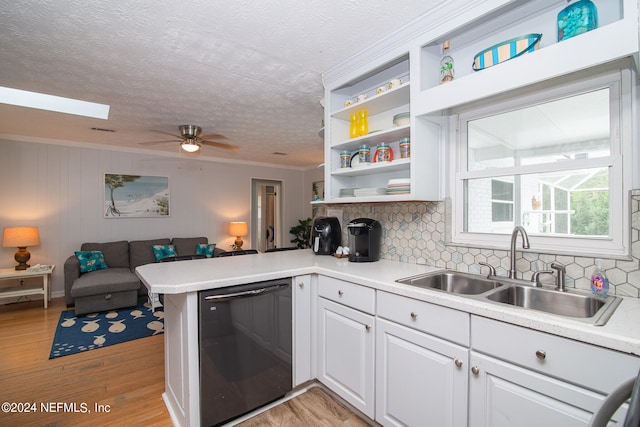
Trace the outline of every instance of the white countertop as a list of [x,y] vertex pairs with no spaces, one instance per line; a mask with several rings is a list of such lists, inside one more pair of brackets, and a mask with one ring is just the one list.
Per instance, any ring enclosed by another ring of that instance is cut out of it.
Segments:
[[640,355],[640,299],[623,297],[622,302],[605,326],[597,326],[532,310],[524,309],[429,289],[396,283],[398,279],[438,270],[437,268],[386,260],[369,263],[353,263],[331,256],[317,256],[310,250],[295,250],[254,255],[148,264],[138,267],[136,273],[151,292],[163,294],[179,294],[266,280],[316,273],[440,305],[477,315],[633,354]]

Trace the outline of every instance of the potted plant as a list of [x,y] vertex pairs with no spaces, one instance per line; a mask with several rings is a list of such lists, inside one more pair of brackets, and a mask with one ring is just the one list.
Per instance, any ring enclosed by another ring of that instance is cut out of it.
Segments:
[[300,249],[310,248],[311,226],[312,218],[308,218],[303,220],[298,220],[298,225],[291,227],[290,234],[294,234],[295,238],[289,242],[294,243]]

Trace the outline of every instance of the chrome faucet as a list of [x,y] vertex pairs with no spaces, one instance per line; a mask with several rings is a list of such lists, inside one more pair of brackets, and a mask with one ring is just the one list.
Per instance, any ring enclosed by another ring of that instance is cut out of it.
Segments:
[[492,276],[496,276],[497,275],[495,267],[485,262],[479,262],[479,265],[488,267],[490,271],[487,277],[489,280]]
[[537,271],[532,274],[531,281],[534,287],[541,287],[542,285],[539,278],[541,274],[553,274],[553,270],[540,270],[542,271]]
[[516,226],[512,232],[510,250],[510,263],[509,278],[517,279],[516,264],[516,242],[518,233],[522,234],[522,249],[529,249],[530,247],[529,243],[528,236],[525,229],[521,226]]

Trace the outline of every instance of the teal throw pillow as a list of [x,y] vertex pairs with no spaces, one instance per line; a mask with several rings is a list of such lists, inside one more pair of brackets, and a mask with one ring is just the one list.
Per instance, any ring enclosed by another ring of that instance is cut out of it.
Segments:
[[202,244],[202,243],[197,245],[195,253],[198,255],[204,255],[208,258],[212,258],[214,256],[214,252],[216,245],[217,244]]
[[153,250],[156,261],[158,261],[161,259],[169,257],[173,257],[177,256],[176,250],[174,245],[154,245]]
[[84,273],[92,271],[106,269],[108,268],[105,261],[102,251],[76,251],[75,255],[78,260],[80,264],[80,273]]

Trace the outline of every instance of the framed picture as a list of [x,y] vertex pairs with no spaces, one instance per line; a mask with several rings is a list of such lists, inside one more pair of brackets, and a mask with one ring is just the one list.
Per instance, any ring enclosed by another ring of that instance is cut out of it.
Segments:
[[312,201],[319,201],[324,200],[324,181],[317,181],[312,183]]
[[104,177],[104,218],[135,218],[168,217],[170,213],[169,177],[114,174],[107,173]]

